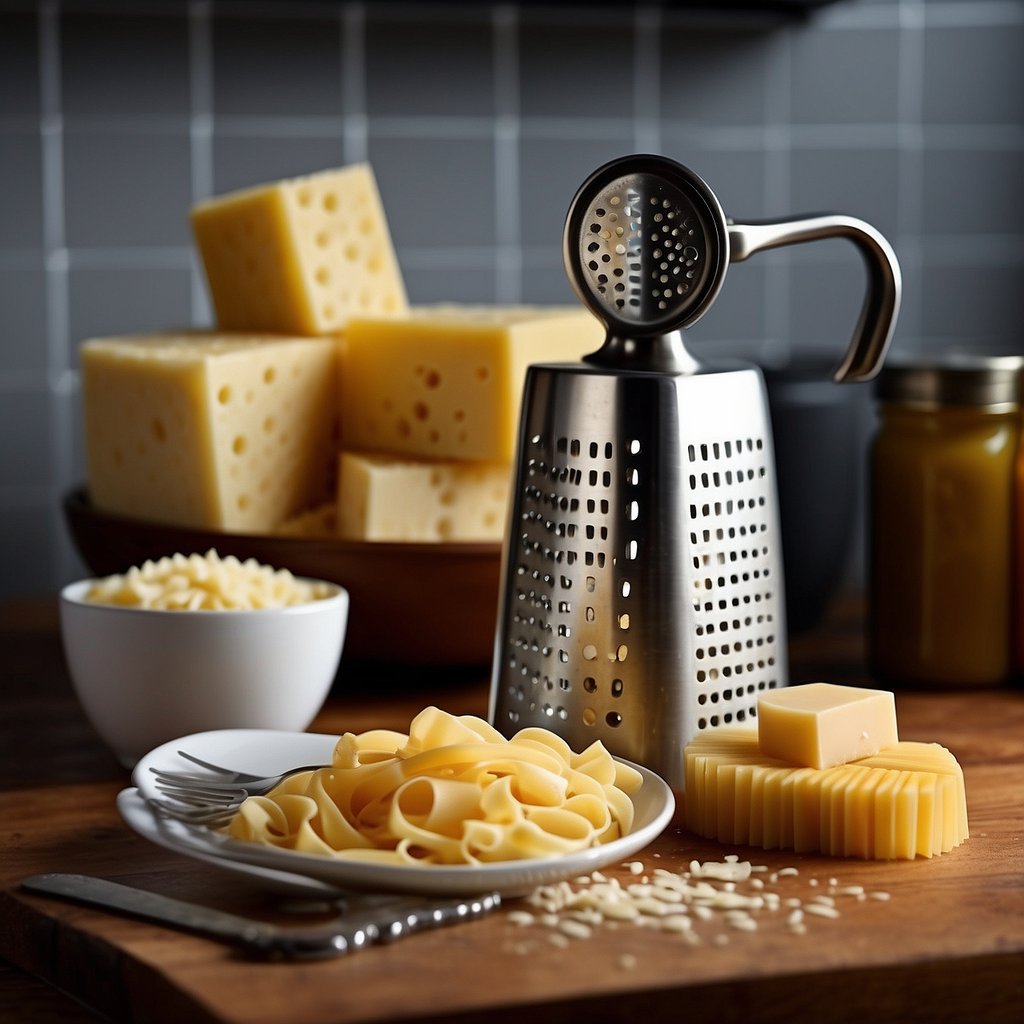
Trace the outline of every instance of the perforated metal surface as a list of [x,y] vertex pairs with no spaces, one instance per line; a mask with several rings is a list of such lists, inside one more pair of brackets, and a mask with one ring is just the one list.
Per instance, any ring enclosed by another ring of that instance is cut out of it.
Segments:
[[[673,782],[681,782],[681,746],[701,728],[751,719],[758,695],[785,678],[778,527],[769,438],[760,411],[761,375],[754,369],[698,377],[557,370],[534,367],[530,373],[494,672],[491,720],[506,734],[531,724],[553,729],[580,750],[598,738],[615,753],[653,767]],[[624,427],[610,434],[608,423]]]
[[777,685],[780,578],[772,515],[768,507],[773,495],[765,483],[773,469],[766,459],[766,438],[762,435],[730,437],[687,445],[688,479],[691,501],[689,509],[695,643],[696,730],[746,721],[756,716],[757,694]]
[[647,322],[655,316],[678,310],[706,274],[706,240],[704,230],[696,211],[680,190],[644,189],[645,180],[627,179],[604,191],[585,213],[587,226],[580,242],[580,257],[592,289],[620,318]]
[[635,336],[690,325],[707,309],[720,287],[728,261],[728,243],[724,215],[715,197],[697,175],[681,166],[655,158],[637,158],[628,162],[618,161],[598,170],[580,189],[567,216],[565,247],[567,269],[581,300],[608,324],[610,331]]

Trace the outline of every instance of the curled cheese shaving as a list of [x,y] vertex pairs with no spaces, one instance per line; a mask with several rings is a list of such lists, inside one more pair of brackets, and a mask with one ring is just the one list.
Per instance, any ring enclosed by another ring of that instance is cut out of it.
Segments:
[[634,806],[628,795],[639,788],[643,777],[634,769],[614,760],[599,741],[577,755],[562,739],[544,729],[528,728],[508,740],[482,719],[471,716],[454,716],[430,706],[413,719],[408,735],[382,730],[341,736],[330,766],[292,776],[267,795],[248,797],[228,827],[231,838],[330,857],[407,864],[455,865],[556,857],[605,843],[631,832]]
[[194,554],[187,556],[180,553],[131,568],[123,575],[112,575],[96,581],[87,592],[85,599],[90,602],[159,610],[250,610],[285,607],[309,602],[330,596],[334,591],[327,583],[297,579],[286,569],[275,570],[252,559],[241,561],[230,555],[222,558],[212,548],[204,555]]

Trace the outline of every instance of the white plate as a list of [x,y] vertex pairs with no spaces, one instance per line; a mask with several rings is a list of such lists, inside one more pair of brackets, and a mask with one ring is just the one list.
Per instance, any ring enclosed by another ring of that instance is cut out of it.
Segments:
[[641,786],[631,797],[635,810],[634,830],[618,840],[568,856],[470,866],[411,866],[347,861],[232,840],[206,829],[198,829],[156,817],[145,801],[158,795],[150,768],[198,771],[176,753],[182,749],[204,760],[252,773],[271,774],[299,766],[329,763],[338,737],[323,734],[282,732],[267,730],[221,730],[188,736],[160,746],[137,762],[133,775],[134,788],[123,791],[117,801],[124,821],[141,835],[162,846],[246,876],[251,881],[273,888],[306,888],[307,894],[327,895],[340,889],[409,892],[436,895],[472,895],[493,891],[507,897],[525,894],[536,886],[577,877],[632,856],[658,836],[670,820],[675,807],[672,791],[662,779],[643,767],[634,765],[644,778]]

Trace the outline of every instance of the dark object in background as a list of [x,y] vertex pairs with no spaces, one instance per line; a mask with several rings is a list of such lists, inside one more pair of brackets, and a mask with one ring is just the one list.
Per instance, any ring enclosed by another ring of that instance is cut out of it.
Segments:
[[806,631],[819,624],[841,584],[849,561],[860,499],[861,455],[861,417],[871,397],[867,388],[837,387],[832,379],[833,364],[822,360],[801,359],[780,368],[764,370],[774,438],[788,629],[791,634]]

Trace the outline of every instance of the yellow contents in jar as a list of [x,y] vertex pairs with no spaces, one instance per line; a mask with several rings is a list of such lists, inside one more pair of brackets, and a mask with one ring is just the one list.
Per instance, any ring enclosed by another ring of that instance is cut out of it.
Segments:
[[1011,614],[1013,486],[1019,422],[1016,410],[1000,412],[968,407],[927,408],[883,406],[882,425],[873,450],[871,590],[871,642],[874,667],[891,681],[947,685],[989,685],[1004,681],[1009,675]]
[[1024,677],[1024,430],[1022,430],[1018,446],[1018,454],[1016,466],[1016,488],[1014,513],[1016,529],[1015,542],[1015,587],[1013,611],[1014,669],[1018,675]]

